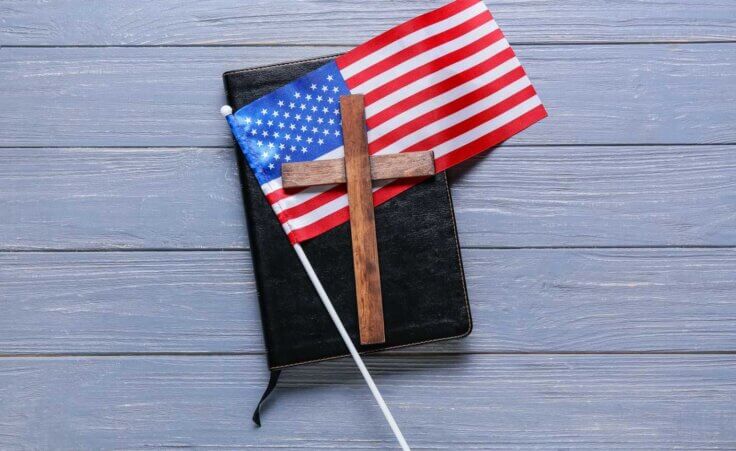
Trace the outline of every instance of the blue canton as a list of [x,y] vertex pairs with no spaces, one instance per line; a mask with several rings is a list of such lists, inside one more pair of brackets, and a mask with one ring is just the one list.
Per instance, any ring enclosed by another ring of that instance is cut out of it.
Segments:
[[331,62],[311,72],[303,77],[241,108],[233,116],[235,121],[231,125],[242,150],[258,181],[262,185],[281,176],[281,163],[287,162],[311,161],[343,145],[339,100],[340,96],[350,93],[335,63]]

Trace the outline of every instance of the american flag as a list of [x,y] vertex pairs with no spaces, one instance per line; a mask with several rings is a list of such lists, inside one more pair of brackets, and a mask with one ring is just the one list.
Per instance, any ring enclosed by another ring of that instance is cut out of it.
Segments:
[[[339,96],[362,93],[365,97],[368,141],[370,154],[385,154],[423,150],[434,150],[436,171],[442,171],[505,140],[546,116],[546,111],[513,51],[482,0],[457,0],[449,4],[410,20],[372,39],[303,77],[243,107],[228,118],[232,130],[267,198],[292,243],[305,241],[347,221],[349,216],[345,185],[323,186],[284,191],[281,181],[281,163],[343,158]],[[374,204],[378,205],[416,184],[416,180],[407,179],[374,183]]]

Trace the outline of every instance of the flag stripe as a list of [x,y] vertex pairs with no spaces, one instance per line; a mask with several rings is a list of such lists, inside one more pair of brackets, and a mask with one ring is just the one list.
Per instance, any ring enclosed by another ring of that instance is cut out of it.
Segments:
[[[442,56],[431,62],[423,65],[394,79],[386,81],[380,86],[365,94],[365,101],[366,105],[371,105],[412,82],[420,79],[446,68],[458,62],[477,54],[496,42],[503,38],[502,33],[497,29],[459,49]],[[462,71],[463,69],[454,68],[455,71]],[[480,54],[481,58],[485,55]]]
[[[428,36],[454,25],[484,9],[483,5],[476,0],[459,0],[410,20],[370,40],[341,56],[337,60],[338,67],[349,75],[358,72],[363,66],[353,66],[359,61],[375,61],[371,57],[376,51],[381,50],[390,54],[392,44],[397,50],[408,43],[410,44],[419,40],[423,37]],[[463,15],[463,11],[469,11]]]
[[436,159],[435,163],[437,171],[442,171],[459,163],[483,151],[504,141],[535,123],[547,117],[547,113],[543,105],[539,103],[530,110],[517,117],[513,120],[474,141],[459,148]]
[[[390,124],[389,131],[371,142],[371,151],[376,152],[422,128],[442,118],[459,111],[491,95],[496,91],[500,91],[507,86],[525,76],[523,68],[519,66],[497,79],[480,84],[474,84],[468,88],[478,88],[458,97],[453,98],[440,106],[428,111],[413,111],[405,117],[412,119],[400,125]],[[435,128],[442,126],[433,124]]]
[[382,73],[380,77],[371,78],[359,84],[354,83],[348,78],[345,79],[352,93],[364,94],[382,85],[386,80],[390,80],[425,64],[435,60],[441,56],[459,49],[475,41],[492,32],[488,27],[480,27],[474,29],[451,41],[443,43],[442,45],[429,49],[407,60],[396,65],[392,66]]
[[[470,131],[490,120],[500,120],[507,111],[515,107],[521,103],[535,96],[535,92],[529,84],[527,87],[496,104],[480,111],[476,114],[452,125],[445,129],[411,145],[404,151],[412,151],[426,149],[436,149],[436,156],[442,156],[447,150],[447,141]],[[480,105],[472,105],[478,108],[469,108],[460,112],[463,113],[461,117],[474,112],[480,109]],[[529,81],[525,77],[522,82]],[[440,148],[441,144],[445,147]]]
[[289,239],[292,243],[299,243],[315,237],[322,233],[346,222],[349,220],[349,210],[347,206],[345,206],[319,221],[308,225],[296,230],[286,232]]
[[[513,51],[509,46],[500,52],[469,68],[456,73],[453,70],[448,78],[437,77],[438,82],[418,90],[422,85],[418,84],[413,88],[415,92],[402,98],[383,110],[375,112],[372,106],[367,106],[367,125],[372,131],[395,117],[405,114],[417,106],[443,95],[452,95],[452,89],[459,86],[483,83],[484,75],[489,73],[490,78],[504,73],[504,71],[520,65],[514,56]],[[513,60],[511,64],[506,63]]]
[[[388,153],[395,153],[397,148],[402,151],[431,150],[443,144],[443,138],[452,136],[453,132],[459,129],[467,128],[473,118],[484,114],[490,118],[503,111],[513,102],[518,99],[518,93],[530,84],[528,78],[524,77],[511,83],[493,94],[452,113],[442,117],[429,126],[417,130],[408,135],[404,136],[392,143],[384,151]],[[431,140],[432,136],[437,138]]]
[[414,80],[409,80],[409,83],[366,107],[366,115],[371,118],[386,110],[394,111],[402,111],[410,105],[414,105],[421,102],[432,100],[436,92],[432,87],[475,65],[504,52],[508,48],[508,42],[504,39],[496,42],[480,52],[450,66],[438,70],[424,77]]
[[[287,233],[291,241],[300,242],[315,237],[323,232],[343,223],[349,219],[349,209],[346,203],[338,208],[335,212],[297,230]],[[374,198],[373,204],[377,206],[426,179],[427,178],[420,178],[416,179],[388,181],[384,186],[374,190],[373,196]],[[334,218],[338,216],[338,221]]]
[[[510,60],[495,67],[491,70],[451,89],[442,89],[444,82],[429,88],[424,95],[429,97],[426,102],[420,99],[409,104],[403,103],[395,107],[394,116],[382,123],[370,129],[369,134],[370,139],[377,139],[394,129],[401,126],[414,118],[465,95],[486,84],[493,82],[521,66],[516,58],[511,58]],[[416,107],[410,104],[417,103]],[[450,85],[454,83],[446,83]]]
[[295,205],[290,208],[284,210],[277,215],[282,222],[292,219],[300,217],[307,214],[313,210],[338,198],[346,193],[345,185],[336,185],[307,199],[303,202]]
[[[408,46],[404,47],[399,51],[389,56],[378,61],[370,66],[355,74],[346,78],[347,84],[351,90],[356,88],[367,81],[390,70],[395,67],[401,67],[400,65],[430,50],[444,45],[448,45],[457,39],[465,36],[472,31],[492,21],[491,13],[486,10],[471,18],[466,21],[432,36]],[[487,30],[481,29],[481,33]]]

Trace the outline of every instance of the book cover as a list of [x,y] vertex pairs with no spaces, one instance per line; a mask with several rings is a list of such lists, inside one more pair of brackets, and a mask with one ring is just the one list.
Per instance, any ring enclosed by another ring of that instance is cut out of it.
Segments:
[[[357,311],[349,224],[343,224],[303,243],[303,247],[343,322],[361,353],[388,349],[462,337],[470,333],[472,325],[451,196],[445,173],[439,173],[375,208],[375,216],[383,300],[386,341],[379,345],[362,346],[358,344]],[[347,350],[324,308],[237,144],[236,146],[246,217],[269,366],[270,370],[347,355]],[[229,104],[236,110],[332,60],[334,56],[227,72],[223,76]]]

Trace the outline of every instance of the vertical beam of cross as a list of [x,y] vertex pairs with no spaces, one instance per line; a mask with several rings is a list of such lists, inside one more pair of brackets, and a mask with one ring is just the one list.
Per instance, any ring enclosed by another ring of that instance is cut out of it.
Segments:
[[385,341],[382,298],[377,245],[371,176],[367,137],[365,129],[364,96],[352,95],[340,97],[348,198],[350,217],[351,237],[353,254],[358,314],[361,342],[365,344],[381,343]]

